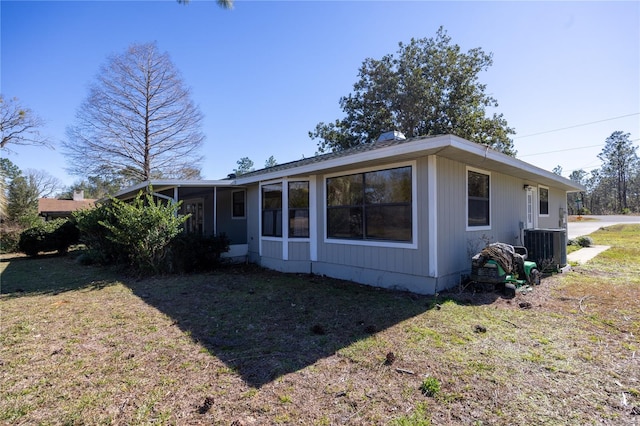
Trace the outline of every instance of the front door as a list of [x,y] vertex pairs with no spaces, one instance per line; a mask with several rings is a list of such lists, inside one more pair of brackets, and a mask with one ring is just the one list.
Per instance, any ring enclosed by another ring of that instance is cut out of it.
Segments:
[[184,227],[187,233],[192,233],[202,235],[204,232],[204,199],[192,199],[190,200],[185,200],[183,204],[183,210],[185,214],[189,214],[189,216],[185,223]]
[[537,194],[536,189],[532,187],[528,187],[526,190],[526,214],[525,229],[532,229],[537,227]]

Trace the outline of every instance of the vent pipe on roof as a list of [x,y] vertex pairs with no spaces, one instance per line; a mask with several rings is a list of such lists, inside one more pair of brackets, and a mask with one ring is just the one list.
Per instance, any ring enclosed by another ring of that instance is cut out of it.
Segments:
[[386,141],[393,140],[406,140],[405,136],[402,132],[395,130],[383,133],[379,136],[376,142]]

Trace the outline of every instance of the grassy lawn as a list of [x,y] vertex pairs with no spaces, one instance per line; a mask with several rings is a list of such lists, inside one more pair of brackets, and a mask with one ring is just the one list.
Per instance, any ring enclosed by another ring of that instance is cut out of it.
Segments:
[[525,425],[640,424],[640,226],[610,227],[591,235],[596,244],[612,245],[611,249],[571,273],[545,278],[541,286],[507,301],[498,294],[452,291],[434,298],[382,290],[315,276],[278,274],[247,265],[224,268],[213,274],[137,279],[112,270],[78,265],[73,256],[30,259],[18,256],[3,256],[0,294],[0,424],[197,424],[250,425],[279,424],[332,425],[388,424],[393,425]]

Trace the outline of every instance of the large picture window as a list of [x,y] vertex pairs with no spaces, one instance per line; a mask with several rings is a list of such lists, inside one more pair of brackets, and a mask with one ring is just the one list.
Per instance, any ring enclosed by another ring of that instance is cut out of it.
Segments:
[[282,237],[282,186],[281,182],[276,184],[270,184],[262,186],[262,236],[273,237]]
[[467,217],[468,221],[467,224],[469,228],[486,227],[490,227],[490,175],[471,170],[467,170],[467,185],[468,193],[467,206],[468,212]]
[[327,237],[337,239],[370,240],[379,240],[408,242],[412,241],[412,166],[401,167],[328,178],[326,182],[327,188]]
[[288,236],[294,238],[309,238],[309,181],[302,181],[300,182],[289,182],[288,195],[289,223]]
[[539,214],[542,216],[548,216],[549,214],[549,192],[548,188],[544,187],[539,187]]

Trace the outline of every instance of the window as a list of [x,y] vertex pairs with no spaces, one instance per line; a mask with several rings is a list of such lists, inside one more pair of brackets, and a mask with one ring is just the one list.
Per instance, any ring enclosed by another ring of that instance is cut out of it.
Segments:
[[262,186],[262,236],[278,237],[282,237],[282,186],[281,182],[276,184],[270,184]]
[[288,190],[289,223],[288,236],[294,238],[309,238],[309,182],[305,181],[299,182],[290,182]]
[[490,227],[490,175],[472,170],[467,170],[467,186],[468,190],[467,209],[468,228],[473,228],[477,229],[481,227]]
[[246,217],[245,210],[245,191],[232,191],[232,218],[237,219]]
[[545,187],[539,187],[539,214],[542,216],[548,216],[549,214],[549,189]]
[[330,178],[326,180],[327,190],[327,237],[338,239],[399,241],[405,242],[412,241],[412,166],[403,167],[355,174]]

